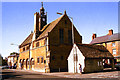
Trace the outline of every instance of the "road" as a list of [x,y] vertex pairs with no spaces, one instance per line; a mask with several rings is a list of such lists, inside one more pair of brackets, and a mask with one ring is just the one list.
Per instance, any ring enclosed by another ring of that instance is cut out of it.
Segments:
[[[1,71],[3,72],[1,73],[0,74],[1,76],[2,74],[1,78],[2,76],[2,80],[7,80],[5,79],[9,80],[13,79],[18,80],[119,80],[115,77],[117,76],[118,78],[119,74],[117,73],[120,73],[119,71],[104,72],[97,73],[93,73],[85,74],[79,75],[81,74],[71,74],[64,72],[66,73],[62,72],[64,73],[47,73],[33,72],[35,71],[31,72],[27,71],[13,70],[5,69]],[[109,76],[110,74],[110,78]]]

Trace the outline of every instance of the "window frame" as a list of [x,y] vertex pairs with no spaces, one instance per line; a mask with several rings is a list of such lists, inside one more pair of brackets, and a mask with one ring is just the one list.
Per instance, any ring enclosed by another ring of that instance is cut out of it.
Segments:
[[29,48],[31,47],[27,46],[27,50],[31,49]]
[[39,42],[37,42],[36,45],[36,47],[39,47]]
[[44,63],[44,59],[45,58],[41,57],[41,63]]
[[64,60],[64,56],[61,56],[61,60]]
[[23,51],[25,51],[25,47],[23,47]]
[[[112,54],[114,55],[118,54],[116,52],[116,49],[112,49]],[[115,51],[114,52],[114,50],[115,50]]]
[[64,42],[64,29],[59,29],[59,36],[60,44],[63,44]]
[[72,30],[68,30],[68,43],[72,44]]
[[52,59],[53,60],[55,60],[55,56],[53,54]]
[[115,42],[112,42],[112,47],[115,47]]
[[40,63],[40,58],[38,56],[37,61],[37,63]]

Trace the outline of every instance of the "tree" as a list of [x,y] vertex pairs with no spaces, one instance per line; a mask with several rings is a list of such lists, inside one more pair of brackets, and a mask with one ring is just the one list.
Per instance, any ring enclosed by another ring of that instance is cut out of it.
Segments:
[[2,63],[3,58],[1,54],[0,55],[0,65],[1,67]]
[[0,66],[8,65],[7,64],[7,60],[3,59],[2,55],[0,53]]
[[15,54],[18,55],[20,54],[16,52],[13,52],[9,54],[11,55]]

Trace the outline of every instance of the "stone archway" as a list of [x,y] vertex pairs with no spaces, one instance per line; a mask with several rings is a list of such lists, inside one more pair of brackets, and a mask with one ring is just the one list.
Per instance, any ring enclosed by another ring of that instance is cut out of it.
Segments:
[[25,69],[25,59],[23,59],[22,64],[22,69]]
[[30,63],[31,66],[30,66],[33,71],[34,67],[34,58],[31,58]]
[[19,68],[21,68],[22,59],[20,59],[19,62]]
[[26,69],[29,69],[29,59],[27,57],[26,62]]

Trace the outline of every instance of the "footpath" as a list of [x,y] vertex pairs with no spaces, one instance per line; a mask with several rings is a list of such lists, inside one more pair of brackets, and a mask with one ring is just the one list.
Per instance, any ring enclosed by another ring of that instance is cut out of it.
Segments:
[[120,71],[111,71],[103,72],[91,73],[83,74],[75,73],[61,72],[47,73],[41,72],[30,70],[26,70],[14,69],[10,69],[10,70],[23,72],[27,72],[37,74],[48,75],[60,77],[69,78],[118,78],[119,77],[120,79]]

